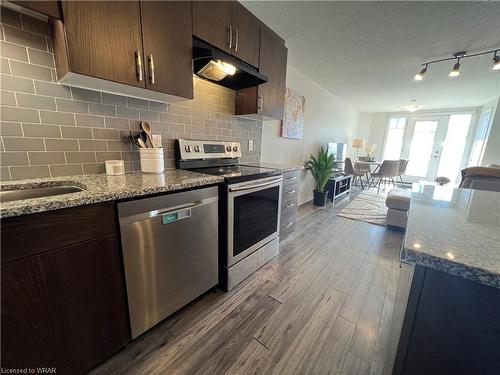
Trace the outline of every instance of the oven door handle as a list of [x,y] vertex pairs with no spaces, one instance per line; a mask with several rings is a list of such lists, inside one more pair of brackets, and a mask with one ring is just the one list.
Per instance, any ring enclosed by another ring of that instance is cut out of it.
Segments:
[[248,185],[239,187],[229,187],[229,192],[233,192],[246,190],[250,190],[256,188],[262,187],[277,183],[277,182],[281,182],[283,180],[282,176],[281,178],[270,181],[264,183],[252,185]]

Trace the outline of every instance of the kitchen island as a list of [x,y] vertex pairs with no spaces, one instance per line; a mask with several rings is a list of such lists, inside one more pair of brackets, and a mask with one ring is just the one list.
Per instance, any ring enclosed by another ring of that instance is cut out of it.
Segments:
[[403,260],[416,265],[398,348],[393,374],[498,374],[500,367],[500,349],[498,343],[500,330],[500,193],[465,189],[450,189],[421,184],[413,189],[407,230],[402,249]]

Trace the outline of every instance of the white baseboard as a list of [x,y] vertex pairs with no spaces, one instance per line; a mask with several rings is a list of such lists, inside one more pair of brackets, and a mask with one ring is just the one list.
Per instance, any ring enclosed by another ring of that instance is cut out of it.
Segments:
[[303,200],[300,202],[298,202],[298,206],[300,206],[313,200],[313,196],[311,195],[307,195],[309,196],[305,196]]

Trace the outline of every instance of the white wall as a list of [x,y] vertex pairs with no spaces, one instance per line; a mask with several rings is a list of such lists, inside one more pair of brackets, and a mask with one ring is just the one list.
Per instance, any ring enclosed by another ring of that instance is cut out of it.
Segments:
[[500,96],[485,105],[481,109],[481,113],[486,111],[491,108],[492,112],[492,116],[490,121],[491,125],[490,127],[489,136],[486,145],[481,163],[481,165],[486,166],[489,164],[500,164]]
[[[387,122],[389,115],[388,113],[375,113],[371,115],[371,126],[370,130],[369,137],[365,139],[366,144],[375,144],[376,146],[372,156],[377,160],[382,160],[384,142],[385,142]],[[361,156],[366,154],[363,150],[359,152]]]
[[[365,143],[368,145],[375,144],[376,146],[372,156],[377,160],[381,160],[383,153],[383,147],[385,139],[386,126],[389,115],[388,113],[359,113],[359,124],[353,138],[360,138],[365,139]],[[359,155],[363,157],[367,153],[362,149],[359,150]]]
[[[280,137],[280,129],[281,123],[277,121],[264,121],[262,128],[262,138],[261,161],[270,162],[294,165],[303,165],[310,153],[317,154],[321,146],[326,146],[329,141],[346,142],[350,151],[350,143],[356,131],[359,113],[353,108],[292,66],[287,65],[287,86],[306,97],[304,127],[304,134],[302,140],[289,139]],[[312,191],[314,187],[314,183],[309,173],[304,171],[301,175],[299,183],[299,204],[312,198]]]

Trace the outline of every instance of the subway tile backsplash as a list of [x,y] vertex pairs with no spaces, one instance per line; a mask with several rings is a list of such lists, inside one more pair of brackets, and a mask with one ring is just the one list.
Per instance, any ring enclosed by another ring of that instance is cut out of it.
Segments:
[[[261,122],[234,117],[234,91],[194,77],[194,99],[173,104],[162,103],[80,88],[64,86],[57,83],[54,60],[47,22],[26,16],[2,7],[0,13],[1,17],[0,50],[0,105],[0,179],[4,180],[99,173],[105,173],[104,160],[124,159],[127,171],[140,170],[138,149],[129,139],[129,130],[138,131],[140,120],[149,121],[154,133],[161,134],[167,168],[174,168],[174,140],[178,138],[222,140],[234,140],[242,143],[243,162],[259,161],[262,130]],[[254,151],[248,151],[248,142],[251,138],[254,144]]]

